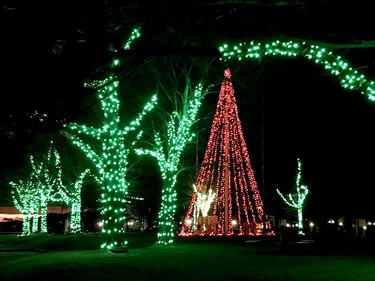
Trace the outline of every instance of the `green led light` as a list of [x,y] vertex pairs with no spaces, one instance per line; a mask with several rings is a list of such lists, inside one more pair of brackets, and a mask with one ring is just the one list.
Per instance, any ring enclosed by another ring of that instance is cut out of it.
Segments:
[[253,42],[247,43],[242,43],[231,46],[224,44],[218,48],[221,53],[224,60],[239,59],[237,60],[260,58],[264,56],[279,56],[294,57],[301,56],[313,61],[317,64],[322,65],[326,71],[330,73],[332,76],[336,76],[341,85],[344,89],[357,90],[362,94],[365,94],[370,100],[375,101],[375,89],[374,82],[367,80],[363,74],[361,74],[350,66],[348,62],[344,61],[340,56],[335,54],[326,48],[320,46],[308,44],[304,42],[297,42],[289,41],[285,42],[277,40],[265,43],[257,43]]

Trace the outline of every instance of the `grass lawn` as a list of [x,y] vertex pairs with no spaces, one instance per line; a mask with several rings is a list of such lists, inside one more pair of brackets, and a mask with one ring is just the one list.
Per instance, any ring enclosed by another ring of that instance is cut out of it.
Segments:
[[[99,250],[100,240],[100,235],[86,234],[77,235],[34,235],[23,237],[12,235],[0,235],[0,281],[35,280],[89,280],[93,281],[100,280],[150,280],[154,281],[183,280],[281,280],[295,281],[324,280],[375,281],[375,249],[356,252],[354,248],[349,251],[339,251],[337,247],[331,247],[327,244],[289,244],[284,247],[271,240],[251,240],[244,238],[227,238],[213,237],[209,239],[200,237],[188,238],[177,238],[175,244],[171,246],[161,246],[155,245],[156,238],[154,234],[133,234],[128,236],[129,249],[127,253],[110,253],[104,250]],[[4,251],[5,248],[24,249],[24,251]]]

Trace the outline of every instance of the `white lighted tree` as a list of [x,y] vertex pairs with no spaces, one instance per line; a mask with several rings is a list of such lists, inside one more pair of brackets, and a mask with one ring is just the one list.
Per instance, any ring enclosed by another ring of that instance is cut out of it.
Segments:
[[201,189],[197,190],[196,186],[194,184],[194,189],[196,193],[197,199],[195,208],[196,208],[194,221],[197,221],[196,220],[200,213],[202,214],[203,226],[203,231],[206,231],[206,221],[208,213],[208,212],[212,206],[212,201],[213,203],[216,193],[215,195],[214,189],[209,189],[208,192]]
[[302,166],[301,162],[299,158],[297,158],[298,164],[297,168],[296,183],[296,193],[292,195],[290,192],[286,198],[284,195],[278,190],[280,189],[276,189],[277,192],[286,204],[291,207],[297,209],[299,234],[304,234],[303,229],[303,210],[304,204],[306,197],[309,192],[308,188],[306,185],[302,185],[301,183],[302,173]]

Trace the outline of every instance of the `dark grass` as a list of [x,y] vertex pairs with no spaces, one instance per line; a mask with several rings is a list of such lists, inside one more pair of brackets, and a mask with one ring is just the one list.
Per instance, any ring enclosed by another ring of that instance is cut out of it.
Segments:
[[97,234],[81,234],[77,235],[34,235],[23,237],[12,235],[0,235],[0,249],[24,249],[23,252],[0,251],[0,281],[35,280],[141,280],[234,280],[284,280],[299,281],[320,280],[375,281],[375,259],[373,243],[355,243],[347,241],[319,241],[319,243],[308,241],[293,241],[281,245],[275,238],[215,237],[204,238],[200,237],[177,238],[173,246],[155,246],[156,238],[155,234],[136,234],[128,235],[129,247],[128,252],[115,254],[98,249],[102,238]]

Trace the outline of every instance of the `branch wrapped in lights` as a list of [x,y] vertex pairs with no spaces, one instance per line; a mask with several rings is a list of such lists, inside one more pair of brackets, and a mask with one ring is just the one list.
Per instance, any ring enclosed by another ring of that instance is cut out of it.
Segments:
[[[186,145],[191,141],[194,134],[191,134],[191,126],[195,123],[199,107],[203,98],[202,89],[202,85],[198,84],[195,89],[188,102],[183,104],[184,107],[180,115],[176,111],[171,114],[169,122],[167,124],[167,128],[166,141],[162,141],[162,135],[155,133],[154,138],[154,149],[137,149],[135,150],[138,155],[143,155],[147,154],[156,158],[158,162],[163,182],[161,208],[159,212],[159,218],[158,244],[167,245],[174,242],[175,230],[175,221],[177,194],[175,186],[177,181],[178,167],[181,155]],[[189,85],[186,85],[185,92],[188,98],[188,93]]]
[[308,195],[309,191],[307,186],[301,184],[302,172],[302,166],[301,162],[299,158],[297,158],[298,164],[297,168],[296,183],[296,189],[297,193],[293,196],[290,192],[287,199],[284,195],[278,190],[280,189],[276,189],[277,192],[286,204],[291,207],[297,209],[298,221],[299,234],[303,235],[304,234],[303,229],[303,209],[305,200],[307,195]]
[[135,39],[139,38],[141,35],[139,28],[135,28],[131,33],[128,39],[124,45],[123,48],[125,50],[129,50],[131,48],[131,44],[133,43]]
[[259,59],[265,56],[280,56],[291,57],[302,56],[315,63],[321,65],[332,75],[337,77],[341,85],[344,89],[357,90],[362,94],[365,94],[371,101],[375,100],[375,82],[367,80],[365,76],[356,70],[346,61],[340,56],[335,54],[327,48],[316,45],[308,44],[304,42],[282,41],[277,40],[272,42],[262,43],[251,42],[249,43],[242,43],[231,46],[224,44],[218,48],[222,55],[222,59],[225,60],[236,59],[240,60],[255,59]]

